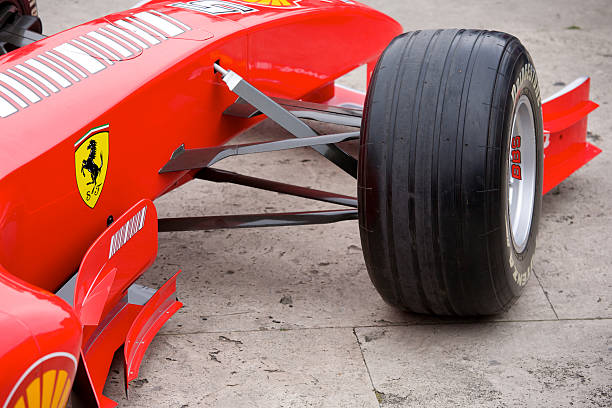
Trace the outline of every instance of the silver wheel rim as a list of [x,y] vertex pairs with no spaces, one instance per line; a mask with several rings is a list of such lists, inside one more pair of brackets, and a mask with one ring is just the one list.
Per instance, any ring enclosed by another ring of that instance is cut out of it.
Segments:
[[535,197],[536,173],[536,152],[535,125],[530,101],[526,95],[522,95],[519,100],[514,113],[511,137],[509,141],[508,168],[508,209],[511,233],[514,246],[517,252],[521,253],[527,245],[532,222]]

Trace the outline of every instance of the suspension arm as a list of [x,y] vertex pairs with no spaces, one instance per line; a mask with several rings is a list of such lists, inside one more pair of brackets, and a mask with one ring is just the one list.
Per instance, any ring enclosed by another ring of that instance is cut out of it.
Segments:
[[185,149],[183,145],[175,151],[170,159],[159,172],[160,174],[169,172],[205,168],[210,166],[224,159],[232,156],[276,151],[292,149],[302,147],[323,145],[357,139],[359,138],[359,132],[349,132],[346,133],[307,137],[299,139],[288,139],[271,142],[211,147],[207,148]]
[[357,198],[338,194],[274,181],[244,175],[228,171],[210,168],[205,168],[198,172],[194,177],[200,179],[209,181],[231,183],[279,193],[335,204],[357,208]]
[[[312,120],[327,123],[360,128],[363,114],[363,110],[350,108],[331,106],[323,104],[271,97],[271,99],[285,109],[298,118]],[[241,98],[239,98],[224,111],[224,115],[243,118],[251,118],[261,114],[260,111]]]
[[[230,90],[292,134],[298,138],[311,137],[316,136],[316,132],[301,120],[280,105],[234,72],[223,68],[215,62],[214,66],[215,70],[221,74],[223,80],[227,85]],[[319,146],[311,146],[317,151],[333,163],[355,178],[357,178],[357,161],[356,159],[333,144],[328,144]]]
[[349,210],[339,210],[265,214],[257,214],[214,216],[191,217],[177,218],[163,218],[158,220],[158,232],[186,231],[214,230],[225,229],[248,228],[291,226],[321,224],[326,224],[349,220],[354,220],[358,218],[358,212],[354,209]]

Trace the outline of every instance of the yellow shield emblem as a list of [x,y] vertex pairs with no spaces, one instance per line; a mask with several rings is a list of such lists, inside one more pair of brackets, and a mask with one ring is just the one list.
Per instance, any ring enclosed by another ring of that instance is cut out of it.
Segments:
[[286,7],[295,8],[300,7],[298,3],[302,0],[241,0],[241,1],[261,6],[274,7]]
[[76,181],[79,192],[83,200],[90,208],[94,208],[101,194],[103,188],[108,166],[109,148],[109,125],[105,125],[89,130],[75,145],[75,161]]

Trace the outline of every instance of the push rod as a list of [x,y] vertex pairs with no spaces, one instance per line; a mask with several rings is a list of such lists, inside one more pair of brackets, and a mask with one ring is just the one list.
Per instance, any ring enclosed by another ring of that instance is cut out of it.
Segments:
[[[302,138],[315,136],[316,132],[305,123],[255,87],[231,70],[227,70],[217,63],[214,63],[214,70],[219,73],[230,90],[278,124],[297,138]],[[330,161],[355,178],[357,178],[357,160],[334,144],[328,144],[324,145],[314,145],[311,147]]]

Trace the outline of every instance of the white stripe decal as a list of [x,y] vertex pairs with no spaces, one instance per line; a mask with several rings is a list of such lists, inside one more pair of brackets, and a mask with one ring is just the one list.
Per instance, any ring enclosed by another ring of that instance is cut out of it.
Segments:
[[75,82],[79,82],[79,78],[63,67],[45,56],[41,55],[37,56],[37,58],[39,58],[48,64],[52,65],[54,67],[58,70],[62,72],[72,79]]
[[152,45],[155,45],[161,42],[148,33],[139,28],[134,25],[123,20],[119,20],[114,23],[133,33],[139,36]]
[[49,51],[44,52],[49,56],[69,67],[74,71],[78,73],[82,78],[87,78],[87,75],[81,70],[71,63],[65,59]]
[[142,41],[131,33],[127,31],[117,27],[113,25],[108,25],[107,28],[116,32],[128,38],[142,48],[145,49],[149,48],[149,45]]
[[[79,37],[79,40],[73,39],[72,41],[78,45],[84,48],[110,65],[114,65],[113,61],[92,47],[96,46],[102,49],[110,55],[116,60],[120,60],[120,57],[116,55],[101,45],[96,43],[89,39],[84,37]],[[92,46],[87,45],[82,42],[86,42],[92,45]]]
[[6,117],[24,108],[43,99],[41,95],[47,97],[60,91],[59,87],[67,88],[87,77],[103,70],[108,66],[139,53],[163,41],[192,29],[188,26],[175,18],[155,10],[147,10],[113,22],[109,21],[106,25],[68,42],[34,56],[0,74],[0,117]]
[[0,117],[4,118],[18,111],[18,109],[16,108],[2,97],[0,97]]
[[73,84],[53,69],[37,60],[33,59],[27,59],[25,63],[39,70],[59,84],[65,89]]
[[1,73],[0,76],[0,81],[3,82],[13,88],[27,98],[30,102],[35,103],[41,100],[41,98],[31,90],[20,82],[9,76],[5,74]]
[[29,105],[20,98],[14,93],[8,89],[0,85],[0,92],[3,93],[11,99],[21,107],[24,108],[28,107]]
[[132,44],[128,41],[111,32],[106,29],[105,28],[109,28],[113,27],[110,25],[108,25],[104,28],[101,28],[98,30],[101,32],[105,35],[116,40],[124,45],[126,45],[133,50],[137,52],[137,53],[141,51],[141,50]]
[[93,74],[105,69],[104,65],[94,58],[71,44],[65,43],[55,48],[56,51],[77,63],[88,71]]
[[22,74],[11,69],[9,69],[6,71],[17,77],[31,86],[45,96],[49,97],[49,93],[47,92],[37,84],[33,81],[23,75]]
[[37,73],[26,67],[20,64],[16,66],[16,68],[29,75],[38,81],[50,90],[56,93],[60,90],[56,87],[50,82]]
[[164,40],[167,40],[167,37],[159,32],[148,25],[144,23],[133,18],[127,17],[126,18],[126,19],[134,24],[139,26],[142,28],[151,32]]
[[112,236],[111,241],[108,258],[109,259],[122,247],[139,231],[143,228],[145,222],[147,205],[140,210],[130,219]]
[[116,51],[124,57],[128,57],[133,56],[131,52],[120,44],[116,42],[110,38],[95,31],[91,31],[87,35],[106,45]]
[[158,16],[148,12],[142,12],[134,14],[134,16],[159,29],[166,33],[169,37],[173,37],[183,33],[185,30],[181,29],[181,28]]
[[176,19],[166,14],[159,12],[155,10],[150,10],[150,12],[155,14],[161,17],[169,20],[175,23],[180,27],[187,31],[190,31],[191,29],[190,27]]

